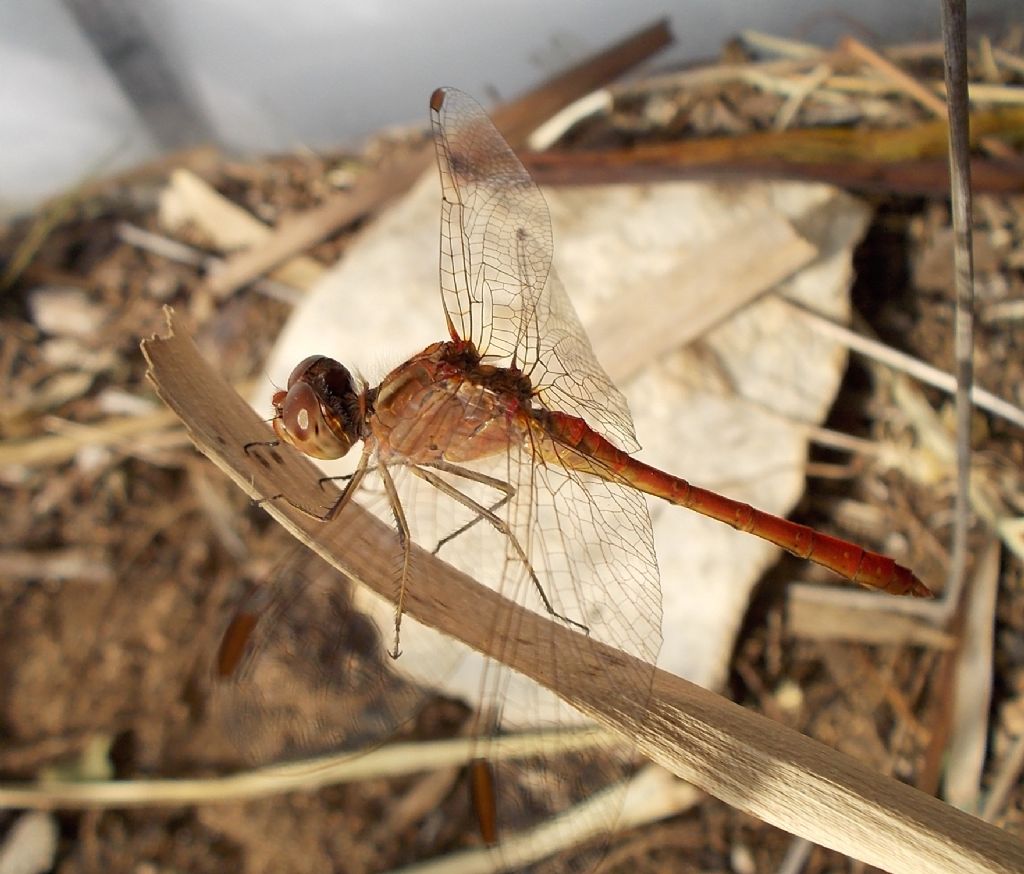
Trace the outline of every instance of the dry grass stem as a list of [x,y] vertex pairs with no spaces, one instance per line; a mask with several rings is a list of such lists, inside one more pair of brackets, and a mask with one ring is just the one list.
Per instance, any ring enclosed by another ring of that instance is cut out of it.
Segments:
[[827,64],[820,64],[796,82],[796,86],[790,94],[776,116],[773,126],[775,130],[781,131],[787,129],[793,121],[802,105],[813,92],[817,91],[828,78],[831,72],[831,67]]
[[19,465],[34,466],[64,463],[85,446],[115,446],[145,435],[153,434],[176,424],[177,419],[166,410],[157,410],[144,416],[112,417],[94,425],[75,427],[73,431],[62,434],[0,443],[0,465]]
[[842,39],[839,44],[840,50],[868,65],[887,78],[902,91],[938,117],[946,117],[946,103],[915,78],[907,73],[895,64],[855,38],[849,36]]
[[996,820],[1000,815],[1011,791],[1020,779],[1022,770],[1024,770],[1024,734],[1020,734],[1000,763],[993,783],[989,790],[980,814],[983,819],[990,822]]
[[810,640],[844,640],[870,644],[905,644],[925,646],[937,650],[951,650],[956,644],[956,637],[941,627],[948,613],[943,601],[917,602],[902,601],[897,603],[876,594],[845,588],[796,583],[788,586],[786,612],[788,628],[795,636]]
[[[845,344],[853,351],[933,387],[951,393],[956,392],[956,378],[952,375],[878,341],[858,333],[792,301],[786,302],[794,311],[802,315],[812,327],[821,333]],[[975,385],[970,396],[977,406],[1019,427],[1024,427],[1024,410]]]
[[801,874],[804,870],[807,862],[814,847],[810,842],[798,838],[791,843],[784,857],[777,870],[776,874]]
[[1024,74],[1024,58],[997,47],[993,47],[993,53],[994,59],[1000,64],[1017,73]]
[[[312,791],[321,787],[362,780],[393,777],[453,766],[461,766],[479,750],[478,742],[471,737],[443,741],[395,744],[356,755],[351,753],[310,759],[211,778],[135,780],[47,782],[31,785],[0,785],[0,808],[36,808],[45,809],[176,806],[249,799],[297,791]],[[607,742],[605,731],[593,727],[559,733],[555,738],[549,733],[510,735],[495,739],[488,744],[488,756],[495,761],[532,755],[555,748],[568,752]]]
[[956,656],[952,689],[954,702],[943,794],[947,801],[964,810],[977,810],[989,733],[989,717],[992,691],[996,598],[998,590],[1000,563],[1000,542],[993,536],[982,550],[967,591],[963,629]]
[[[172,173],[168,185],[161,195],[160,214],[162,224],[173,232],[188,223],[192,223],[222,251],[233,252],[241,248],[260,246],[272,238],[273,230],[245,209],[222,195],[198,175],[186,169],[179,169]],[[269,279],[293,289],[308,289],[324,275],[326,267],[310,255],[298,254],[285,260],[269,274]],[[222,269],[220,261],[212,259],[204,265],[208,269]]]
[[114,581],[115,576],[112,568],[101,552],[80,548],[71,547],[40,552],[20,550],[0,550],[0,578],[5,586],[17,581],[63,581],[71,579],[92,584],[108,584]]
[[742,42],[755,51],[795,60],[812,60],[820,58],[825,52],[818,46],[793,39],[782,37],[754,30],[742,30],[739,35]]
[[[200,267],[205,270],[218,270],[223,263],[222,259],[210,256],[200,250],[180,242],[137,227],[126,222],[120,222],[117,229],[120,239],[127,244],[175,262]],[[259,278],[252,285],[253,290],[292,306],[296,305],[302,297],[302,292],[295,286],[275,278]],[[307,277],[303,289],[308,288],[314,279],[312,271],[304,271]],[[278,270],[275,275],[281,276],[286,271]],[[298,271],[289,271],[288,276],[296,275]]]
[[388,874],[487,874],[498,871],[523,869],[549,856],[598,836],[594,825],[607,821],[621,811],[616,823],[620,829],[627,829],[659,820],[680,813],[700,799],[700,793],[691,786],[677,780],[660,768],[648,765],[628,784],[619,784],[611,787],[539,826],[503,839],[498,848],[483,848],[458,852],[429,861],[393,870]]
[[776,59],[740,64],[723,64],[655,75],[644,79],[612,84],[607,90],[615,98],[652,94],[667,90],[686,89],[720,85],[735,81],[742,81],[752,74],[767,77],[784,77],[805,72],[819,63],[819,57],[798,60]]

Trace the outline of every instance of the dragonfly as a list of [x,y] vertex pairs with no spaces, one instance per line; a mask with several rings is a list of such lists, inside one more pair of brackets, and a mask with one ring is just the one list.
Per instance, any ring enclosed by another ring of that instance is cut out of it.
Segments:
[[[449,87],[436,90],[429,101],[442,185],[441,298],[449,339],[431,345],[390,372],[375,388],[359,383],[341,363],[319,354],[306,358],[292,370],[284,390],[275,391],[273,427],[278,439],[317,459],[341,459],[360,441],[363,447],[357,470],[325,518],[334,518],[356,492],[366,472],[374,468],[385,486],[403,543],[411,535],[389,471],[400,465],[502,532],[528,574],[548,614],[586,631],[585,624],[556,610],[536,570],[537,558],[514,529],[521,508],[539,500],[539,468],[567,471],[575,488],[574,505],[587,508],[588,533],[595,542],[635,535],[636,525],[626,526],[628,534],[599,527],[608,488],[614,489],[616,515],[640,505],[628,490],[645,493],[710,517],[768,541],[856,583],[896,595],[931,596],[931,592],[911,570],[888,557],[732,499],[645,464],[631,454],[638,448],[626,402],[596,359],[577,315],[551,267],[553,246],[549,213],[541,191],[481,108],[470,96]],[[482,506],[438,475],[438,471],[485,485],[505,494],[493,507]],[[656,564],[651,550],[640,550],[623,569],[643,588],[656,588]],[[492,479],[465,465],[469,462],[515,454],[516,478]],[[401,620],[401,594],[408,583],[405,563],[395,624]]]
[[[577,632],[580,647],[592,639],[613,645],[653,667],[661,644],[661,598],[647,494],[751,533],[858,584],[897,595],[927,597],[932,593],[913,572],[893,559],[698,486],[642,462],[626,400],[599,363],[570,300],[552,266],[554,245],[549,211],[541,191],[482,108],[459,89],[440,88],[430,98],[431,123],[441,181],[440,295],[447,336],[404,361],[373,387],[333,358],[313,354],[294,367],[284,388],[274,392],[272,427],[277,439],[316,459],[338,459],[361,445],[358,462],[336,502],[321,516],[327,524],[365,490],[381,496],[395,527],[401,555],[396,577],[389,656],[400,658],[405,594],[414,581],[409,563],[414,541],[440,554],[484,532],[493,539],[488,561],[468,566],[486,585]],[[250,619],[222,647],[233,664],[248,643]],[[500,720],[500,678],[487,696]],[[629,603],[638,609],[629,618],[615,606]],[[640,686],[651,683],[652,673],[630,678]],[[514,644],[514,629],[493,629]]]

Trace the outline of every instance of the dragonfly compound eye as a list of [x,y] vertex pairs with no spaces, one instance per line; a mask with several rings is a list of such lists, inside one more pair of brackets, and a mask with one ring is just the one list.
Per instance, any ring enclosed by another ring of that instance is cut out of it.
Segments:
[[[273,426],[279,438],[312,457],[323,459],[343,458],[360,436],[359,399],[354,392],[348,372],[330,359],[316,356],[294,369],[288,392],[275,395],[276,416]],[[337,384],[341,378],[344,390],[339,393]]]
[[293,445],[301,451],[316,458],[327,459],[340,458],[348,452],[353,442],[343,428],[332,422],[331,417],[327,415],[315,391],[308,383],[298,382],[290,388],[280,406],[278,414],[273,423],[275,431],[280,439]]
[[298,363],[293,369],[289,375],[287,382],[287,387],[289,390],[298,382],[306,377],[308,371],[312,369],[314,365],[321,361],[325,357],[320,355],[309,356]]
[[281,404],[275,425],[279,424],[284,428],[288,440],[298,445],[307,442],[319,426],[321,418],[316,394],[307,383],[300,382],[290,387]]

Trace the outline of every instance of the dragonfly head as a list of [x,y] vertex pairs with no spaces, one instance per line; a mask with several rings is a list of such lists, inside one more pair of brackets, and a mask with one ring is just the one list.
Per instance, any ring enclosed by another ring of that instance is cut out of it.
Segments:
[[367,405],[365,387],[360,387],[346,368],[338,362],[323,356],[310,356],[299,363],[290,374],[286,390],[275,392],[272,402],[275,412],[273,427],[279,439],[292,445],[307,455],[321,459],[336,459],[345,456],[354,443],[362,438]]

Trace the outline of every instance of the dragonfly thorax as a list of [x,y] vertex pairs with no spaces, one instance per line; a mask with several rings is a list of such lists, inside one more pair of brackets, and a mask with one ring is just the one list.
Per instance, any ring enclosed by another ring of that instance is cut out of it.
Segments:
[[290,374],[286,390],[276,392],[273,397],[275,415],[273,426],[278,438],[311,456],[322,459],[343,458],[355,443],[364,438],[367,409],[367,394],[365,386],[359,385],[346,368],[338,362],[324,356],[310,356],[299,363]]
[[498,454],[520,444],[528,428],[527,415],[532,403],[532,389],[529,379],[517,369],[484,364],[472,342],[458,340],[434,343],[385,376],[373,395],[368,427],[380,458],[399,458],[418,464],[442,462],[460,464]]

